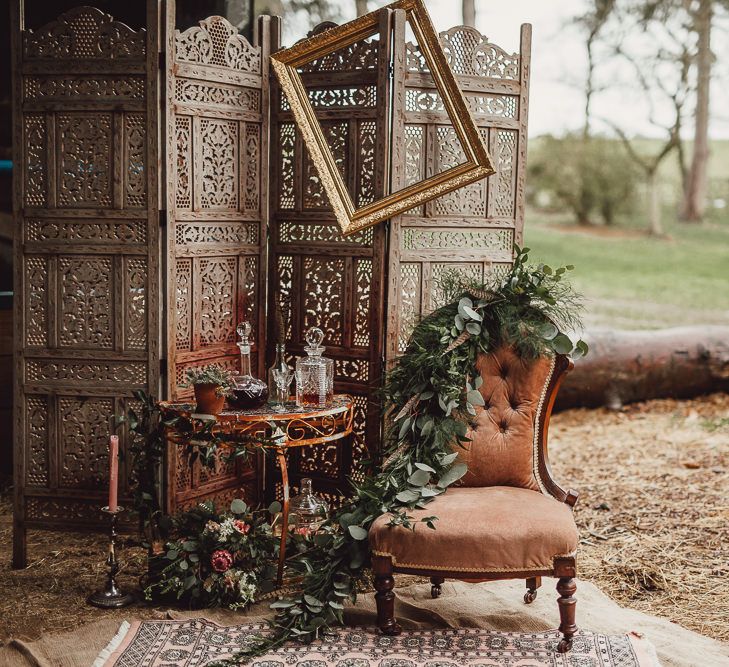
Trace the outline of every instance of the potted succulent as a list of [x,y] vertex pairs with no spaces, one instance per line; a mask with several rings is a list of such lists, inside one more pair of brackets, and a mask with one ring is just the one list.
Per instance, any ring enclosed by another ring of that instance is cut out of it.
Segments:
[[188,369],[186,375],[188,382],[187,386],[193,385],[197,407],[197,412],[205,414],[218,415],[223,409],[226,396],[230,395],[232,386],[231,372],[215,364],[210,365]]

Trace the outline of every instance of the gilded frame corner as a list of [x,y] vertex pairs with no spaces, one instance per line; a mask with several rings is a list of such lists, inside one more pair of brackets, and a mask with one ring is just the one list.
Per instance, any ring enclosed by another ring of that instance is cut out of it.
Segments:
[[[495,170],[461,91],[442,50],[438,36],[422,0],[400,0],[340,26],[334,27],[271,55],[270,60],[318,174],[343,234],[348,235],[373,225],[440,196],[493,174]],[[381,11],[403,9],[432,75],[446,111],[462,146],[466,158],[464,162],[405,187],[378,200],[357,208],[338,169],[297,68],[303,65],[376,34],[379,30]]]

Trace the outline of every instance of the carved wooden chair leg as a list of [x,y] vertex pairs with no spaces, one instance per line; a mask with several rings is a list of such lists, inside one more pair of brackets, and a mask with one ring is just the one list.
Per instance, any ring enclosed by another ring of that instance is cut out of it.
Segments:
[[573,597],[576,590],[576,584],[574,579],[570,577],[562,577],[558,579],[557,590],[560,596],[558,600],[560,615],[560,622],[559,631],[563,634],[563,639],[559,642],[558,649],[559,653],[565,653],[571,650],[572,646],[572,639],[578,629],[575,623],[576,603],[576,598]]
[[534,577],[526,579],[526,583],[527,591],[524,596],[524,601],[527,605],[531,603],[536,599],[537,595],[537,590],[541,585],[541,577]]
[[434,576],[430,578],[431,582],[431,597],[435,599],[441,595],[441,586],[445,580],[443,577]]
[[392,562],[389,557],[373,556],[372,565],[375,578],[374,584],[376,589],[377,623],[381,632],[386,635],[398,635],[402,631],[394,616],[394,604],[395,598]]

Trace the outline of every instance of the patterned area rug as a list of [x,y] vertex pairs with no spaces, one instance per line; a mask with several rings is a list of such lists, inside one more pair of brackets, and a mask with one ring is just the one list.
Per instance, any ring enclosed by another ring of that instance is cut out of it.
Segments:
[[[444,629],[404,632],[398,637],[388,637],[377,634],[374,629],[344,628],[310,645],[288,644],[248,663],[252,667],[458,667],[462,666],[483,667],[660,667],[651,644],[635,635],[611,636],[584,632],[575,637],[572,651],[564,655],[555,652],[559,637],[556,631],[541,633],[510,633],[471,629]],[[124,623],[117,635],[94,663],[94,667],[200,667],[230,655],[261,632],[265,626],[259,625],[220,626],[203,618],[196,619]]]

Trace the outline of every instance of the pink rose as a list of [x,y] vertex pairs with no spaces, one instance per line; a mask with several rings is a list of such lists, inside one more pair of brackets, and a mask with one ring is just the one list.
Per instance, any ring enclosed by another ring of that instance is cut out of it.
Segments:
[[250,530],[250,525],[245,522],[241,520],[234,520],[232,523],[233,527],[241,534],[247,534]]
[[212,553],[210,562],[212,568],[215,572],[222,573],[227,571],[233,565],[233,558],[230,552],[226,550],[217,550]]

